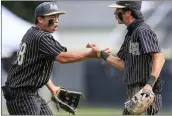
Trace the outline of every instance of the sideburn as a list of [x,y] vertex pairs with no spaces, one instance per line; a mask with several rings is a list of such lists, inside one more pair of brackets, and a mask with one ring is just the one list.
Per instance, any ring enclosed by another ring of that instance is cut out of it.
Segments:
[[122,13],[121,12],[117,12],[119,13],[117,14],[119,19],[121,20],[119,21],[123,21]]

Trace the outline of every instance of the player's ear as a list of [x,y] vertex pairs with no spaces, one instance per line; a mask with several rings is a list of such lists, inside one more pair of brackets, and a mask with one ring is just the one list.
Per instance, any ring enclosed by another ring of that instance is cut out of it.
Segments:
[[126,10],[126,15],[129,16],[131,15],[131,11],[129,9],[127,12]]
[[43,23],[43,18],[41,17],[37,17],[37,19],[39,23]]

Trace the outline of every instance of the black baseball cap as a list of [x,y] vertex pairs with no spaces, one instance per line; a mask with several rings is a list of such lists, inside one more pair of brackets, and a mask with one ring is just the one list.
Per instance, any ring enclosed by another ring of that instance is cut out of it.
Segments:
[[117,1],[116,4],[112,4],[108,6],[110,7],[115,8],[128,8],[137,10],[141,10],[142,1]]
[[65,14],[67,13],[63,11],[59,11],[58,7],[57,6],[54,2],[44,2],[42,3],[36,7],[35,12],[35,19],[40,16],[48,16],[56,14],[62,15],[60,14]]

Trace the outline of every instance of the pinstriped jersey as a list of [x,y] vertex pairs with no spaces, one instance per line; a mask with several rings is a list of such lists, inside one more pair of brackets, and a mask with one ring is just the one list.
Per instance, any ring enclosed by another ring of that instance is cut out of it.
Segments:
[[47,83],[50,77],[52,70],[55,58],[58,55],[63,51],[67,51],[66,47],[62,46],[59,42],[56,41],[50,33],[43,31],[37,27],[32,26],[26,33],[23,37],[20,46],[20,48],[12,64],[12,65],[9,70],[7,79],[6,84],[12,88],[25,87],[36,89],[41,87]]
[[151,53],[156,52],[161,52],[160,46],[159,46],[157,37],[155,33],[151,30],[150,26],[149,26],[141,19],[139,19],[135,21],[127,27],[128,31],[128,32],[125,37],[125,39],[117,55],[119,58],[125,61],[124,78],[124,84],[128,85],[137,84],[146,84],[146,83],[149,78],[152,71],[152,64],[153,62]]

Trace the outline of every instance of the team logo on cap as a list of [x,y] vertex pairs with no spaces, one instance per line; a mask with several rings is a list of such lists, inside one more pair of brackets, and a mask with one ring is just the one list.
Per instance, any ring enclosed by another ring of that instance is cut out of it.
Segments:
[[57,5],[53,4],[50,4],[50,9],[53,10],[58,10],[58,9]]

